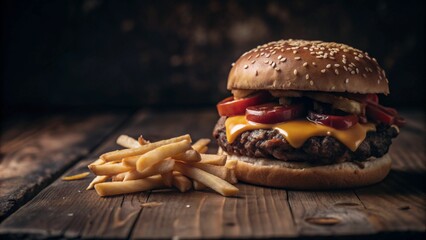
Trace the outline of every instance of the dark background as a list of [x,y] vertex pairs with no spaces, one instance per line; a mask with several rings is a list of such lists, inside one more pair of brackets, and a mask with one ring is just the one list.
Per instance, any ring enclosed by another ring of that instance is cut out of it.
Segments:
[[2,112],[66,109],[147,107],[213,107],[216,102],[229,94],[226,90],[226,82],[231,63],[244,52],[260,44],[274,40],[291,38],[343,42],[366,51],[372,56],[376,57],[387,72],[391,85],[391,96],[381,98],[383,103],[401,108],[420,108],[424,101],[424,1],[386,1],[382,0],[346,1],[161,1],[112,1],[87,0],[83,1],[1,1],[1,55],[2,59],[1,92]]

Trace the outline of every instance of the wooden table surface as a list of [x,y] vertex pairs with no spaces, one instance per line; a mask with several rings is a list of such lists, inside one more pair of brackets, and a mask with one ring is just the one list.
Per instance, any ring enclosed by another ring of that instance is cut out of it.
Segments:
[[[3,120],[1,132],[0,181],[0,239],[33,238],[99,238],[122,239],[171,238],[293,238],[327,237],[350,238],[362,236],[370,239],[385,238],[421,238],[425,236],[426,226],[426,204],[424,179],[426,175],[424,114],[420,111],[407,111],[402,114],[408,119],[407,127],[403,128],[400,135],[394,142],[389,153],[393,161],[392,171],[384,181],[372,186],[349,190],[327,191],[298,191],[260,187],[239,183],[240,195],[235,198],[226,198],[209,191],[193,191],[185,194],[175,191],[156,191],[101,198],[95,192],[84,190],[94,175],[78,181],[62,181],[59,177],[87,171],[87,164],[95,160],[101,153],[116,149],[115,138],[121,134],[136,136],[143,134],[147,139],[156,140],[188,133],[195,139],[211,136],[211,131],[217,118],[216,112],[211,110],[172,111],[164,112],[141,110],[136,112],[77,114],[60,114],[44,117],[23,116]],[[159,202],[164,204],[156,207],[141,207],[144,202]]]

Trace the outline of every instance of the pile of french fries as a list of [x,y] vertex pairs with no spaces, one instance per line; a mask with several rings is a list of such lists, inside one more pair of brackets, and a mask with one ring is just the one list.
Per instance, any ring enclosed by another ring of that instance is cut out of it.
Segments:
[[117,140],[117,144],[125,147],[125,149],[109,152],[101,155],[99,159],[88,165],[88,167],[96,176],[86,189],[89,190],[94,188],[99,196],[107,196],[174,187],[182,192],[186,192],[192,189],[199,190],[209,188],[219,193],[224,196],[233,196],[238,194],[238,189],[234,186],[237,182],[234,170],[237,161],[226,161],[226,155],[206,154],[210,140],[208,139],[201,139],[191,145],[192,141],[190,135],[184,135],[151,143],[143,138],[142,136],[137,140],[126,135],[121,135]]

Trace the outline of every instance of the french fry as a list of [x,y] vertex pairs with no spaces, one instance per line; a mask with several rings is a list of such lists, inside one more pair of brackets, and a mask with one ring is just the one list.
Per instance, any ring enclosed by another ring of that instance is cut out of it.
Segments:
[[173,171],[173,179],[172,184],[181,192],[185,192],[189,191],[192,187],[192,182],[186,177],[180,173],[175,171]]
[[127,173],[128,172],[124,172],[117,174],[113,176],[112,177],[112,181],[123,181]]
[[125,172],[132,170],[132,168],[125,166],[121,163],[114,163],[114,164],[94,165],[90,165],[88,166],[91,171],[96,175],[115,175],[120,173]]
[[218,165],[221,166],[225,165],[227,157],[226,155],[207,154],[206,154],[200,154],[201,156],[200,164],[201,163],[214,165]]
[[218,177],[230,183],[235,183],[238,181],[237,180],[234,173],[233,175],[234,170],[232,169],[227,168],[224,166],[219,166],[207,164],[199,163],[191,163],[191,165],[195,167],[205,171]]
[[140,145],[144,145],[150,143],[149,141],[148,141],[144,138],[143,137],[141,134],[138,139],[138,141]]
[[164,160],[159,162],[145,169],[141,172],[134,170],[128,172],[123,180],[126,181],[140,179],[159,174],[163,174],[172,171],[175,163],[175,161],[171,159],[166,159]]
[[196,151],[201,153],[205,153],[206,152],[201,152],[205,147],[205,150],[207,150],[207,146],[210,142],[212,140],[205,138],[203,138],[198,140],[192,145],[192,148]]
[[170,171],[168,172],[162,173],[161,176],[164,184],[168,187],[172,187],[173,179],[173,175],[172,171]]
[[82,173],[70,176],[66,176],[61,178],[62,180],[67,181],[78,180],[82,179],[86,177],[91,173],[88,172],[84,172]]
[[93,162],[89,164],[89,166],[92,165],[100,165],[105,164],[105,161],[101,159],[98,159]]
[[192,149],[191,149],[181,153],[180,153],[172,157],[173,159],[188,162],[197,162],[201,160],[201,158],[200,153]]
[[229,159],[231,160],[227,160],[225,166],[226,168],[231,169],[235,169],[236,166],[238,162],[238,160],[234,159]]
[[[214,190],[224,196],[233,196],[238,194],[239,189],[234,186],[226,181],[218,177],[200,169],[179,162],[175,162],[174,170],[175,170],[192,179],[200,182]],[[100,185],[98,183],[95,187]]]
[[140,156],[140,157],[137,161],[136,165],[136,169],[140,172],[141,172],[146,168],[153,165],[158,162],[165,159],[176,155],[187,150],[191,148],[190,142],[186,140],[183,140],[183,141],[172,143],[159,147]]
[[127,157],[122,159],[122,161],[123,165],[134,168],[136,168],[136,163],[140,156],[130,156],[132,157]]
[[207,186],[203,184],[198,181],[194,180],[193,183],[194,190],[203,190],[207,189]]
[[203,154],[207,152],[208,151],[208,147],[206,146],[203,147],[199,150],[197,151],[201,154]]
[[148,178],[136,180],[120,182],[111,182],[97,183],[94,187],[99,196],[109,196],[144,191],[155,189],[164,188],[165,186],[160,176],[154,176]]
[[141,146],[141,144],[135,139],[126,135],[121,135],[117,138],[116,142],[117,144],[122,146],[126,148],[137,148]]
[[137,148],[131,149],[118,150],[102,154],[100,158],[107,162],[120,160],[127,157],[135,156],[144,154],[152,150],[165,145],[178,142],[185,140],[189,142],[191,142],[191,137],[187,134],[181,136],[169,139],[156,142],[143,145]]
[[111,177],[109,176],[96,176],[88,186],[86,189],[87,190],[93,189],[96,184],[101,183],[106,181]]
[[235,184],[239,181],[238,180],[236,176],[235,169],[237,165],[238,161],[239,160],[233,159],[226,161],[225,167],[231,170],[229,173],[230,174],[228,178],[230,183]]

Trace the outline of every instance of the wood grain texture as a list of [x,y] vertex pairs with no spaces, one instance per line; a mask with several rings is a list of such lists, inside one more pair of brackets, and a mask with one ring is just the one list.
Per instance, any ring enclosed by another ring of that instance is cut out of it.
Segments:
[[[300,191],[266,188],[239,183],[240,193],[236,198],[225,198],[208,190],[195,192],[183,193],[172,190],[163,190],[112,197],[101,198],[93,191],[84,190],[93,175],[86,179],[70,182],[56,181],[45,189],[32,200],[5,220],[0,226],[0,237],[79,238],[139,239],[164,238],[238,238],[242,239],[255,238],[269,238],[364,237],[370,239],[385,238],[403,238],[420,239],[426,232],[425,225],[426,219],[424,183],[425,170],[424,133],[416,127],[407,127],[394,142],[389,153],[394,162],[390,175],[381,183],[371,186],[350,190],[326,191]],[[127,134],[135,137],[142,133],[148,140],[157,140],[190,132],[194,139],[211,136],[212,127],[217,119],[215,111],[140,112],[136,114],[91,154],[69,170],[63,175],[68,175],[86,171],[86,165],[103,152],[120,148],[114,143],[119,134]],[[143,203],[162,203],[151,207],[143,207]]]
[[[140,204],[146,201],[149,193],[142,193],[113,197],[101,198],[93,191],[84,191],[93,176],[91,173],[90,177],[78,181],[66,182],[59,179],[45,189],[31,201],[8,218],[0,226],[0,232],[7,236],[19,236],[23,235],[43,237],[64,237],[68,238],[81,237],[93,238],[106,237],[114,239],[122,239],[127,238],[141,209]],[[205,128],[203,122],[211,126],[216,119],[216,114],[210,111],[175,112],[151,114],[141,111],[135,115],[110,137],[88,157],[84,159],[63,175],[70,175],[81,172],[87,171],[87,164],[93,161],[102,153],[122,148],[116,145],[115,140],[120,134],[127,134],[134,137],[143,134],[146,139],[155,140],[171,137],[190,132],[194,138],[210,137],[211,129]]]
[[[54,116],[45,120],[33,123],[29,118],[25,123],[20,122],[18,125],[13,125],[6,130],[4,140],[2,135],[2,143],[0,147],[1,156],[0,163],[0,220],[1,220],[37,193],[50,182],[85,155],[98,144],[124,119],[124,115],[116,114],[103,114],[89,115],[74,116],[66,115]],[[9,138],[10,135],[14,135],[14,138]],[[21,128],[22,124],[26,126]]]
[[297,235],[293,222],[289,206],[286,202],[286,191],[242,184],[237,184],[240,191],[239,195],[234,198],[225,198],[217,194],[210,191],[202,192],[194,191],[186,194],[182,194],[175,191],[171,192],[152,192],[148,200],[154,202],[161,202],[164,204],[156,208],[143,209],[139,217],[132,234],[132,238],[137,239],[166,238],[241,238],[278,237],[293,237]]

